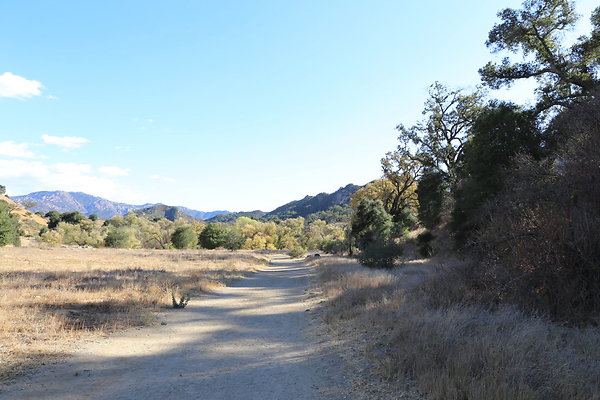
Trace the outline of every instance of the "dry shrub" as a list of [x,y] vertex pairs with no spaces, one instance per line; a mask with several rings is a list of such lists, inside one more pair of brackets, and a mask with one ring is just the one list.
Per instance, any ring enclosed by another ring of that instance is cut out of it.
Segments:
[[[479,303],[481,289],[475,290],[469,279],[474,267],[454,261],[422,260],[410,262],[404,267],[378,274],[347,259],[330,258],[319,261],[319,276],[327,298],[324,316],[342,335],[360,335],[352,339],[355,343],[367,343],[364,364],[384,378],[393,381],[414,381],[421,392],[435,399],[453,400],[476,399],[496,400],[521,399],[600,399],[600,332],[596,329],[559,326],[543,318],[530,316],[508,306],[490,308],[488,302]],[[356,287],[365,289],[357,296]]]
[[482,214],[483,224],[475,245],[481,261],[480,285],[486,288],[497,300],[519,304],[523,308],[530,311],[547,314],[558,320],[581,323],[599,323],[600,307],[600,133],[582,131],[567,142],[555,158],[539,162],[526,158],[519,159],[516,168],[499,198],[489,203]]
[[267,257],[249,252],[132,250],[65,248],[44,249],[32,248],[0,248],[0,359],[0,381],[5,380],[32,366],[70,352],[74,340],[156,322],[156,312],[171,305],[171,289],[175,289],[178,294],[199,294],[245,276],[267,262]]

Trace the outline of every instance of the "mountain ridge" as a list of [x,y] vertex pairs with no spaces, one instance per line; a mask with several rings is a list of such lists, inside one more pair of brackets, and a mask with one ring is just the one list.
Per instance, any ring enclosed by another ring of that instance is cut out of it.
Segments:
[[274,220],[301,217],[325,213],[331,209],[348,207],[351,196],[363,186],[348,184],[331,193],[323,192],[313,196],[308,195],[301,199],[289,202],[268,213],[260,210],[240,212],[232,212],[221,210],[207,212],[195,210],[181,206],[171,206],[160,203],[149,203],[137,205],[115,202],[99,197],[80,192],[52,191],[45,191],[35,192],[25,195],[10,197],[17,203],[32,212],[47,212],[53,210],[60,212],[78,211],[85,215],[96,214],[99,218],[106,219],[132,212],[150,218],[166,218],[170,220],[181,218],[190,221],[196,219],[212,222],[220,222],[229,223],[242,216],[264,220]]
[[207,222],[221,222],[226,223],[231,222],[240,217],[248,217],[261,220],[277,220],[301,217],[307,218],[312,215],[316,216],[320,214],[324,214],[329,210],[335,209],[337,216],[332,215],[324,219],[330,219],[330,222],[340,222],[339,219],[349,218],[349,211],[343,209],[348,208],[351,196],[359,189],[364,186],[349,184],[340,188],[332,193],[327,193],[323,192],[313,196],[308,195],[301,199],[289,202],[279,207],[268,213],[258,210],[247,212],[240,212],[217,216],[207,220]]
[[[123,215],[129,212],[159,205],[155,203],[148,203],[137,205],[115,202],[96,196],[81,192],[53,191],[37,191],[25,195],[15,196],[11,196],[11,199],[25,208],[34,213],[40,211],[44,213],[54,210],[61,212],[78,211],[85,215],[96,214],[99,218],[106,219],[111,218],[117,215]],[[230,213],[227,211],[213,211],[207,212],[195,210],[184,207],[177,207],[187,214],[195,218],[204,219],[202,216],[207,215],[210,217],[224,213]],[[34,203],[35,205],[29,205],[26,203]]]
[[183,211],[180,207],[174,206],[170,206],[163,204],[157,204],[144,208],[131,211],[139,216],[147,218],[153,220],[159,220],[164,218],[171,221],[175,221],[179,219],[182,219],[188,222],[192,222],[198,219]]

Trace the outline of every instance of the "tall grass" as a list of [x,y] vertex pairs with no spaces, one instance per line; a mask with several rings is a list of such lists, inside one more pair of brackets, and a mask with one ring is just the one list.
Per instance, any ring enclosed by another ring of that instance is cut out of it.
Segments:
[[578,328],[561,326],[541,317],[532,317],[508,306],[491,308],[487,305],[469,297],[458,262],[441,263],[435,260],[409,262],[405,267],[387,271],[372,271],[349,259],[323,257],[318,263],[319,276],[326,298],[324,317],[327,321],[341,332],[359,332],[357,341],[366,343],[367,364],[383,378],[394,381],[414,381],[420,391],[435,399],[455,400],[476,399],[496,400],[531,399],[600,399],[600,331],[596,328]]
[[51,360],[70,351],[75,340],[136,326],[156,323],[156,313],[162,308],[170,306],[172,288],[179,293],[191,295],[202,293],[247,275],[266,262],[267,256],[249,252],[131,250],[64,248],[43,249],[33,248],[0,248],[0,381],[8,379],[34,365]]

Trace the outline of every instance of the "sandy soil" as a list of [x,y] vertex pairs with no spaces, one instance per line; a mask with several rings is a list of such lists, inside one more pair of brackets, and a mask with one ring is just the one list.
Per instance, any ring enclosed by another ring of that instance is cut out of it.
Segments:
[[261,271],[228,287],[219,289],[214,295],[193,299],[184,310],[169,310],[161,315],[162,325],[124,332],[85,346],[66,362],[43,367],[35,373],[22,377],[16,382],[3,388],[0,396],[4,399],[59,399],[63,400],[86,399],[257,399],[346,399],[347,383],[342,375],[339,358],[327,339],[319,340],[317,322],[311,322],[311,300],[306,294],[310,269],[304,263],[280,257]]

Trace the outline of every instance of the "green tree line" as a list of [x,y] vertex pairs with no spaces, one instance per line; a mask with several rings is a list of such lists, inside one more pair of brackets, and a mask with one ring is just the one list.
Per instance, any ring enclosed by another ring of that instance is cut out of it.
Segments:
[[[490,29],[486,44],[493,52],[506,55],[499,63],[491,62],[479,69],[482,84],[473,90],[453,89],[439,82],[432,84],[423,111],[424,119],[410,125],[398,124],[399,146],[382,159],[383,178],[358,191],[353,200],[353,214],[349,237],[352,245],[360,251],[366,266],[393,266],[393,246],[406,230],[417,224],[431,230],[418,237],[425,255],[435,252],[435,234],[450,234],[457,251],[466,254],[478,264],[472,275],[474,286],[486,288],[494,301],[512,301],[559,318],[577,318],[600,310],[600,116],[600,6],[591,15],[592,31],[569,44],[565,43],[565,33],[572,29],[578,18],[573,0],[526,0],[520,9],[505,9],[498,12],[499,22]],[[535,105],[524,106],[492,98],[493,91],[525,79],[537,81]]]

